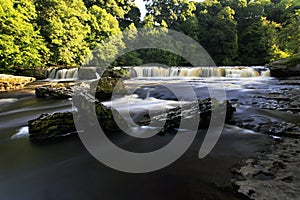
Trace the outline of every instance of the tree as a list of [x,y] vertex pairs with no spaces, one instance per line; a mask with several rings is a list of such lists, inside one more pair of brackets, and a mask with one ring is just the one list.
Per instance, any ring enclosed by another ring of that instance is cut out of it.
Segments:
[[90,49],[94,49],[99,43],[112,36],[112,35],[119,34],[121,33],[118,21],[110,14],[104,9],[101,8],[95,5],[89,9],[89,11],[90,17],[88,23],[90,27],[91,30],[87,37],[88,37],[88,41]]
[[82,0],[36,0],[35,2],[37,10],[38,17],[37,22],[41,30],[41,35],[45,38],[47,45],[51,52],[49,62],[48,64],[55,65],[74,66],[78,66],[85,60],[86,56],[90,53],[89,46],[85,39],[90,32],[90,28],[87,23],[89,16]]
[[217,1],[205,1],[197,5],[196,17],[197,15],[199,26],[199,36],[198,36],[200,44],[205,48],[215,61],[217,65],[231,65],[235,64],[238,50],[237,23],[234,18],[235,12],[230,6],[223,7],[221,3]]
[[43,66],[47,53],[47,49],[42,38],[33,23],[36,17],[35,7],[30,0],[22,0],[16,1],[4,0],[0,0],[0,68],[0,73],[4,72],[13,73],[19,68],[33,68]]
[[193,16],[193,11],[196,9],[193,2],[189,2],[188,0],[144,0],[146,3],[146,8],[148,12],[147,15],[152,15],[154,18],[155,23],[159,24],[160,26],[163,22],[167,22],[166,23],[169,28],[177,30],[178,24],[186,20],[188,17]]

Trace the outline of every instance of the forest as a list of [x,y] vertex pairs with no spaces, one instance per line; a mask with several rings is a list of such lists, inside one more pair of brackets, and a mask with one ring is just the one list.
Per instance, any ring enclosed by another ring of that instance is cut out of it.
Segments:
[[[14,73],[19,70],[41,68],[49,66],[77,67],[83,64],[94,48],[100,47],[107,38],[119,34],[125,30],[134,30],[138,28],[146,28],[159,27],[176,30],[189,36],[198,42],[204,47],[219,66],[240,65],[262,65],[280,59],[299,56],[300,32],[300,0],[207,0],[196,2],[185,0],[145,0],[147,12],[143,20],[140,11],[133,1],[127,0],[0,0],[0,73]],[[128,53],[115,60],[112,64],[118,66],[140,65],[144,63],[157,62],[172,66],[181,65],[189,65],[183,59],[171,53],[152,49],[144,49]],[[121,37],[118,44],[119,48],[125,48]],[[111,54],[117,54],[118,49],[112,49]]]

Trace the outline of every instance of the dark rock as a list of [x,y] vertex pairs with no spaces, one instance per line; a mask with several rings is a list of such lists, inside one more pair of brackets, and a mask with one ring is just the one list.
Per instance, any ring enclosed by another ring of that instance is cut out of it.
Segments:
[[127,128],[127,123],[125,120],[118,111],[112,108],[108,107],[105,106],[96,99],[91,95],[87,93],[84,92],[79,94],[76,93],[73,97],[73,104],[78,110],[80,114],[79,116],[79,120],[81,120],[87,123],[87,124],[93,122],[91,121],[95,121],[91,118],[94,117],[93,112],[97,113],[96,114],[97,119],[102,129],[105,131],[113,132],[120,131],[120,126],[123,128]]
[[[196,102],[185,105],[181,107],[177,107],[173,109],[168,110],[166,113],[159,115],[156,116],[151,120],[156,121],[166,121],[163,128],[160,133],[162,134],[170,132],[174,132],[174,129],[178,128],[180,126],[182,117],[183,118],[187,118],[191,119],[195,118],[196,115],[200,116],[199,127],[200,128],[207,128],[210,122],[212,115],[212,111],[213,109],[220,113],[221,114],[220,112],[225,112],[226,117],[226,121],[227,123],[230,119],[235,109],[228,101],[221,102],[221,103],[214,99],[208,98],[203,100],[199,100]],[[226,109],[224,109],[224,105],[226,105]]]
[[28,123],[30,136],[29,137],[31,141],[35,142],[39,142],[56,138],[68,136],[77,133],[74,123],[73,119],[73,115],[70,111],[65,113],[43,114],[36,119],[32,120],[31,119]]
[[298,56],[295,57],[281,60],[272,63],[268,65],[269,68],[271,72],[271,76],[276,77],[287,77],[296,76],[300,76],[300,57]]
[[67,99],[72,97],[74,91],[73,90],[74,83],[61,83],[53,84],[52,82],[52,84],[41,86],[43,87],[39,87],[35,88],[35,93],[38,98],[45,98],[62,99]]
[[110,100],[113,94],[119,96],[117,97],[124,96],[127,92],[127,91],[124,84],[122,80],[120,80],[117,78],[104,77],[99,80],[97,84],[95,96],[98,100]]

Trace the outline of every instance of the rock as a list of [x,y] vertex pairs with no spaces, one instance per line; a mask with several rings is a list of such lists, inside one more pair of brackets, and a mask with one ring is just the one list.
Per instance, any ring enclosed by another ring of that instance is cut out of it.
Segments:
[[21,76],[33,77],[37,79],[38,80],[42,80],[47,78],[47,69],[45,68],[26,69],[22,68],[17,68],[16,71],[16,75]]
[[[218,112],[226,112],[226,117],[225,121],[229,121],[235,109],[228,101],[220,102],[214,99],[209,98],[202,100],[188,104],[184,105],[181,107],[177,107],[166,112],[166,113],[153,117],[152,121],[166,121],[163,128],[160,133],[161,134],[172,132],[181,125],[181,118],[186,118],[193,119],[195,115],[199,115],[200,117],[199,126],[200,130],[202,128],[207,128],[210,122],[212,116],[211,115],[213,109],[217,111]],[[224,110],[224,104],[226,104],[226,110]]]
[[243,161],[231,170],[234,175],[232,182],[238,192],[252,199],[260,200],[267,199],[282,200],[280,199],[291,200],[298,199],[300,195],[300,177],[299,179],[300,170],[299,166],[300,160],[300,156],[299,151],[300,147],[299,143],[299,139],[293,139],[287,138],[281,141],[269,145],[271,148],[258,154],[256,157]]
[[67,83],[66,82],[64,83],[54,83],[35,88],[35,93],[38,98],[43,98],[62,99],[66,99],[71,98],[74,92],[73,87],[76,84],[71,82]]
[[79,111],[80,112],[79,119],[88,124],[93,121],[95,121],[91,118],[94,117],[93,110],[95,110],[96,114],[96,116],[101,127],[104,131],[113,132],[120,131],[119,125],[120,125],[124,128],[128,127],[127,126],[127,122],[125,120],[118,111],[112,108],[104,106],[101,102],[91,95],[85,92],[81,92],[83,93],[76,93],[73,97],[73,104]]
[[120,80],[117,78],[104,77],[99,80],[97,84],[95,96],[98,100],[110,100],[112,96],[112,94],[119,96],[117,97],[123,96],[128,93],[127,92],[127,91],[124,84],[122,80]]
[[63,137],[71,135],[77,133],[76,127],[75,127],[73,119],[73,114],[70,112],[65,112],[65,113],[43,114],[36,119],[28,121],[29,131],[29,137],[31,141],[36,142],[40,142],[61,137]]
[[[30,140],[33,142],[39,143],[40,142],[46,142],[57,138],[61,138],[72,135],[76,134],[80,131],[85,131],[83,130],[77,130],[74,123],[73,112],[64,112],[66,113],[43,114],[36,119],[28,121]],[[118,120],[119,125],[123,120],[125,125],[126,123],[121,116],[116,110],[105,107],[102,103],[97,102],[96,104],[91,104],[97,107],[95,107],[97,119],[103,131],[110,133],[116,131],[120,131],[119,127],[115,121]],[[81,112],[78,120],[83,120],[87,125],[93,120],[89,120],[93,115],[86,114]],[[87,107],[92,105],[83,105]],[[91,102],[87,103],[90,104]]]
[[23,89],[26,84],[36,81],[34,80],[37,80],[33,77],[17,76],[4,74],[0,74],[0,92],[5,92],[14,90],[18,90]]
[[276,77],[287,77],[296,76],[300,76],[300,56],[296,56],[292,58],[289,58],[277,61],[270,64],[268,66],[271,72],[271,76]]
[[99,67],[80,67],[78,72],[78,76],[79,80],[89,80],[98,78],[97,75],[101,75],[101,77],[120,78],[125,79],[130,78],[130,73],[129,69],[123,68],[122,67],[106,68],[104,72],[103,69]]

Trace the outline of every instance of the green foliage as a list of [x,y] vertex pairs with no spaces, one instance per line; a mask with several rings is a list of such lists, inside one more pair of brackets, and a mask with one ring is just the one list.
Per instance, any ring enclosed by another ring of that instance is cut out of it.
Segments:
[[36,17],[35,7],[30,0],[22,0],[16,1],[4,0],[0,0],[0,69],[0,73],[13,73],[19,68],[32,68],[39,67],[43,66],[43,62],[46,58],[47,52],[43,39],[39,36],[39,32],[33,23]]
[[77,66],[82,63],[90,52],[88,43],[85,40],[87,36],[90,32],[90,28],[86,22],[89,18],[86,8],[81,0],[35,0],[38,16],[37,22],[41,29],[41,33],[47,42],[47,46],[50,50],[51,54],[50,55],[49,63],[54,65]]
[[91,30],[88,36],[88,40],[90,47],[90,49],[94,49],[100,42],[116,34],[120,34],[120,30],[118,22],[115,18],[104,9],[101,8],[95,5],[90,8],[89,12],[90,16],[89,23]]
[[144,0],[146,3],[146,8],[148,12],[147,15],[152,15],[154,18],[154,20],[157,24],[162,25],[163,21],[165,21],[168,27],[174,29],[176,29],[176,27],[179,23],[184,21],[188,18],[193,15],[193,12],[195,9],[194,3],[190,2],[187,0]]
[[[280,59],[289,58],[297,61],[300,49],[300,0],[205,0],[201,2],[191,2],[187,0],[145,0],[148,12],[142,22],[140,18],[141,13],[132,0],[0,0],[0,73],[15,73],[27,68],[32,70],[47,65],[61,65],[67,67],[79,66],[83,64],[94,65],[139,65],[149,63],[159,63],[169,65],[191,65],[178,55],[167,51],[152,49],[144,49],[122,54],[127,45],[136,45],[136,42],[146,42],[136,40],[137,33],[136,29],[142,27],[148,28],[161,27],[161,33],[154,29],[150,29],[149,38],[162,37],[167,41],[165,45],[172,44],[174,41],[167,37],[167,28],[179,31],[189,36],[202,45],[209,53],[218,65],[263,65],[268,62]],[[127,30],[131,31],[129,38],[122,38],[120,33]],[[152,44],[160,40],[148,40]],[[185,46],[190,44],[174,44],[178,46]]]
[[237,24],[234,18],[235,12],[230,6],[223,7],[220,2],[205,1],[197,6],[196,16],[197,16],[199,24],[199,41],[202,46],[206,49],[215,61],[217,65],[233,65],[237,56],[238,47]]

